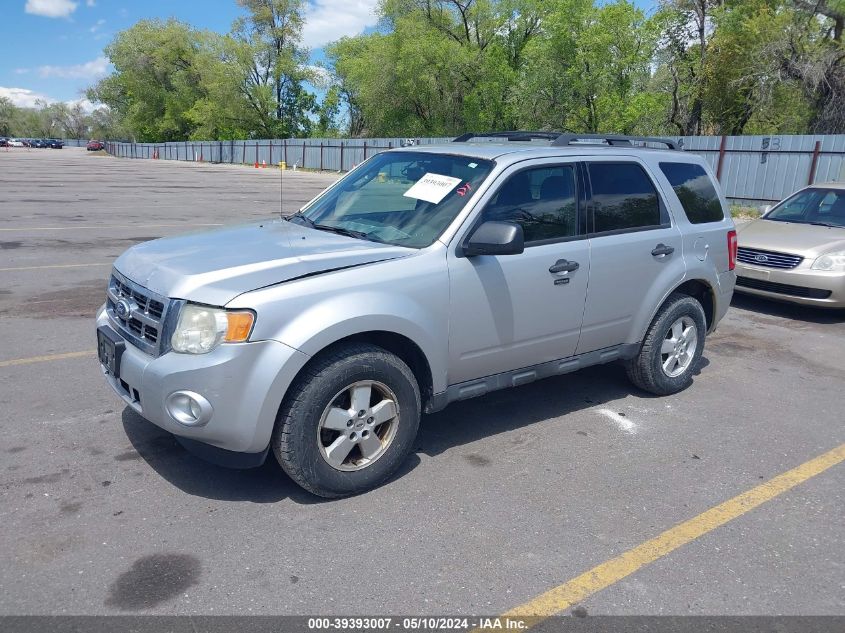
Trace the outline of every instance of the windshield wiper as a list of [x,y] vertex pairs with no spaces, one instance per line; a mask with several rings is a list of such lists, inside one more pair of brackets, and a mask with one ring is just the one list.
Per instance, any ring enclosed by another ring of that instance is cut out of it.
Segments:
[[310,225],[313,229],[321,230],[359,239],[370,239],[368,233],[364,232],[337,226],[312,223]]
[[843,228],[839,225],[823,222],[814,221],[812,222],[808,222],[808,224],[819,226],[829,227],[836,228]]
[[313,220],[304,215],[303,211],[300,210],[284,219],[290,222],[294,220],[302,220],[309,226],[313,227],[315,224]]
[[363,231],[359,231],[338,226],[321,224],[316,223],[307,217],[301,210],[286,218],[288,221],[301,220],[309,227],[315,229],[334,233],[358,239],[363,239],[373,241],[381,241],[371,236],[371,234]]

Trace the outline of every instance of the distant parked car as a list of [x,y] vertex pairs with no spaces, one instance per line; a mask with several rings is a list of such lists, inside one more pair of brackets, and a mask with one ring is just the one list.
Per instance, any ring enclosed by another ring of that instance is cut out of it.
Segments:
[[98,151],[104,149],[104,142],[97,140],[89,140],[85,148],[89,151]]
[[48,141],[45,139],[31,139],[30,143],[30,147],[35,148],[48,148]]
[[8,146],[11,147],[23,147],[25,146],[23,141],[19,139],[14,139],[14,138],[8,140]]
[[814,184],[800,190],[769,210],[759,219],[739,228],[736,290],[769,298],[807,305],[845,309],[845,183]]
[[5,137],[0,137],[0,147],[9,147],[8,139]]
[[58,139],[49,139],[45,142],[47,142],[47,146],[53,149],[62,149],[64,145],[63,141],[62,141]]

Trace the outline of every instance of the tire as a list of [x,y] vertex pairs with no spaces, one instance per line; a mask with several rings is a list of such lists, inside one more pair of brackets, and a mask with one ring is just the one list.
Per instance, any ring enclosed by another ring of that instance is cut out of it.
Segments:
[[[658,395],[670,395],[686,389],[692,382],[694,372],[698,366],[703,352],[706,330],[706,320],[703,306],[693,297],[678,293],[672,293],[658,311],[649,327],[638,355],[626,363],[627,374],[632,383],[643,390]],[[679,323],[683,336],[677,337]],[[689,330],[687,326],[694,326],[694,331]]]
[[[283,470],[300,486],[320,497],[335,498],[357,494],[379,486],[397,471],[410,452],[417,434],[421,412],[421,399],[417,381],[408,366],[398,357],[377,346],[366,344],[348,344],[317,357],[303,370],[289,390],[280,409],[271,443],[276,457]],[[344,451],[354,444],[344,458]],[[370,396],[365,396],[368,385]]]

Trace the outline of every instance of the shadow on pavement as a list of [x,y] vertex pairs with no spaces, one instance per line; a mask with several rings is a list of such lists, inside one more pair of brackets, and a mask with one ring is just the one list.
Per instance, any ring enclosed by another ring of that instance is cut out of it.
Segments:
[[782,318],[819,324],[836,324],[845,323],[845,309],[828,309],[783,302],[735,292],[730,307]]
[[129,440],[142,459],[163,478],[187,494],[224,501],[247,501],[255,503],[273,503],[288,498],[298,503],[308,504],[317,503],[323,500],[298,487],[279,467],[274,456],[270,455],[261,467],[242,470],[229,469],[215,465],[195,457],[178,444],[173,435],[155,426],[127,407],[122,412],[123,427]]
[[[435,456],[451,448],[473,442],[487,437],[540,423],[581,410],[601,406],[632,395],[646,400],[654,397],[639,390],[628,381],[621,364],[607,364],[544,380],[521,387],[494,392],[485,396],[453,404],[441,412],[423,416],[414,452]],[[271,503],[288,498],[299,504],[312,504],[326,501],[303,490],[284,473],[270,454],[262,467],[245,470],[234,470],[216,466],[193,456],[180,446],[171,434],[146,421],[128,407],[122,413],[124,429],[135,450],[160,476],[184,492],[209,499]],[[412,454],[391,479],[402,477],[414,469],[421,461],[416,454]],[[709,365],[708,358],[702,357],[696,375]]]
[[[630,383],[621,364],[613,363],[587,368],[575,373],[550,378],[520,387],[502,390],[477,398],[452,404],[444,410],[423,418],[416,446],[417,450],[431,456],[437,455],[453,447],[471,443],[483,438],[525,427],[585,409],[602,406],[631,395],[639,398],[650,399],[655,397],[640,390]],[[696,375],[709,365],[709,361],[703,356],[696,371]]]

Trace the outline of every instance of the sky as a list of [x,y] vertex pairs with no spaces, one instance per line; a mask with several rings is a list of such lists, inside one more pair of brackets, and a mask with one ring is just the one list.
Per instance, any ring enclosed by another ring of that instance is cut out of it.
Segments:
[[[36,99],[51,101],[82,101],[87,109],[92,105],[84,100],[84,89],[110,73],[109,61],[103,54],[103,47],[111,41],[116,33],[129,27],[140,19],[175,17],[196,27],[225,33],[230,30],[232,22],[242,13],[234,0],[0,0],[0,23],[2,30],[0,41],[0,96],[6,96],[19,106],[33,106]],[[374,11],[378,0],[308,0],[303,33],[304,44],[312,51],[312,59],[320,59],[322,46],[345,35],[354,35],[371,29],[377,23]]]

